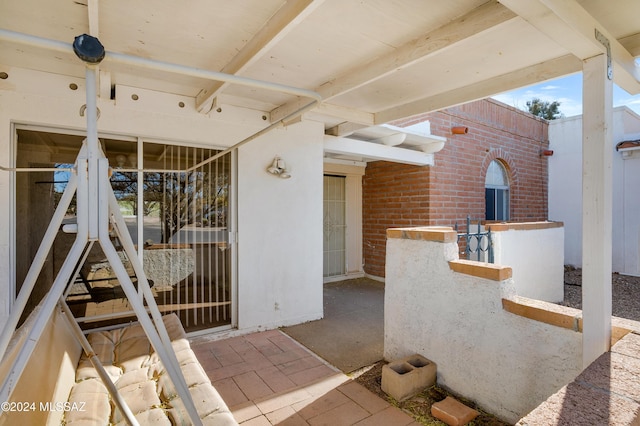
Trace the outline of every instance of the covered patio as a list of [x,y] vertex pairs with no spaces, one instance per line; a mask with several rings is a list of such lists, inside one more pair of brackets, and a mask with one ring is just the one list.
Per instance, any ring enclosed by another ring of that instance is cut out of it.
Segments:
[[[383,159],[430,166],[446,139],[387,126],[388,122],[474,100],[571,73],[582,72],[584,82],[582,215],[583,219],[583,333],[579,349],[584,368],[611,349],[612,153],[610,149],[613,83],[633,94],[640,93],[640,73],[636,61],[640,53],[640,2],[621,0],[612,5],[598,0],[461,0],[452,2],[329,0],[251,0],[243,2],[197,0],[187,5],[164,0],[148,5],[119,0],[51,1],[28,0],[0,3],[0,201],[8,207],[0,212],[4,226],[0,231],[0,293],[1,355],[18,324],[42,299],[45,309],[37,321],[44,328],[76,279],[95,242],[99,241],[133,309],[93,313],[98,319],[126,323],[133,316],[148,324],[147,307],[155,317],[160,289],[167,310],[178,314],[193,338],[208,334],[238,336],[322,319],[323,172]],[[156,256],[155,271],[168,271],[178,252],[192,255],[194,262],[180,261],[183,274],[153,289],[142,263]],[[54,262],[53,243],[60,233],[75,233],[90,249],[73,246],[62,262]],[[7,400],[30,355],[29,347],[21,352],[0,393]],[[145,330],[155,349],[172,359],[172,347],[147,324]],[[125,200],[137,226],[136,241],[132,240],[122,213]],[[77,47],[84,39],[102,47],[94,56]],[[112,230],[126,246],[120,254],[111,249]],[[29,342],[38,341],[42,330],[29,330]],[[148,235],[157,235],[162,222],[161,242],[148,241]],[[125,265],[126,260],[134,267],[136,285]],[[76,188],[79,195],[77,212],[71,200]],[[356,258],[348,266],[357,269],[363,260]],[[119,186],[118,198],[105,198]]]

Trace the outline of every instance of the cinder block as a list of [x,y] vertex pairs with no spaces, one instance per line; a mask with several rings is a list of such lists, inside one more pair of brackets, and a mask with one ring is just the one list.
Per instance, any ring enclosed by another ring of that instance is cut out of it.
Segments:
[[442,421],[450,426],[461,426],[465,425],[479,415],[479,412],[465,405],[453,398],[448,396],[443,400],[432,405],[431,410],[432,416]]
[[413,396],[425,388],[433,386],[436,381],[436,364],[420,355],[416,354],[409,357],[391,362],[383,366],[381,387],[383,391],[398,401],[402,401]]

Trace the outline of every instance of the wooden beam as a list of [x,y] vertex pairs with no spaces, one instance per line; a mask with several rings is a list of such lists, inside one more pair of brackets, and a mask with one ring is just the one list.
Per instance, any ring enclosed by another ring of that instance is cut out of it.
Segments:
[[346,121],[341,123],[326,130],[325,135],[344,137],[348,136],[356,131],[368,126],[363,124]]
[[[228,74],[239,74],[258,60],[325,0],[288,0],[238,53],[221,71]],[[210,86],[200,92],[196,97],[196,107],[198,111],[206,113],[210,110],[214,99],[227,84],[223,82],[213,82]]]
[[458,105],[508,91],[577,72],[582,71],[582,62],[573,55],[566,56],[531,66],[470,85],[396,106],[379,112],[375,114],[375,124],[380,124],[415,115],[439,110]]
[[88,20],[89,34],[94,37],[99,38],[99,5],[98,0],[88,0],[87,8],[88,12]]
[[618,40],[627,51],[634,57],[640,56],[640,33],[629,36],[623,38]]
[[434,164],[434,155],[414,150],[388,146],[380,144],[352,139],[329,136],[325,135],[324,140],[324,151],[335,154],[356,156],[374,160],[382,160],[406,164],[417,165],[421,166]]
[[[325,101],[368,84],[421,61],[438,52],[477,34],[516,17],[514,13],[494,0],[488,2],[465,15],[456,19],[437,29],[427,33],[403,45],[386,55],[374,58],[361,64],[338,77],[329,81],[314,89]],[[296,101],[282,105],[273,111],[271,121],[275,121],[281,116],[286,116],[286,112],[296,110]]]
[[469,13],[443,26],[409,42],[384,56],[373,58],[335,79],[330,81],[315,89],[326,100],[358,88],[415,64],[442,50],[502,23],[514,18],[515,14],[495,1],[491,1],[473,10]]
[[633,56],[611,34],[606,27],[592,16],[575,0],[500,0],[503,4],[557,43],[582,60],[607,52],[602,43],[596,39],[595,34],[596,30],[606,37],[610,45],[610,52],[614,68],[614,80],[618,85],[631,94],[640,93],[640,69],[636,66]]
[[[374,125],[374,114],[369,112],[332,104],[328,104],[323,102],[311,111],[305,114],[307,116],[313,116],[315,115],[337,117],[349,122],[361,124],[368,126]],[[270,122],[276,122],[287,116],[297,110],[306,103],[304,99],[297,98],[294,102],[287,103],[275,109],[270,112]]]

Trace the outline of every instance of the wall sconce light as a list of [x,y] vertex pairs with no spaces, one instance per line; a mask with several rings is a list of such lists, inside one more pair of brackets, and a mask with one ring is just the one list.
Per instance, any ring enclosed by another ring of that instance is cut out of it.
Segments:
[[267,168],[267,172],[274,175],[281,177],[279,178],[287,179],[291,177],[291,174],[287,171],[285,162],[278,156],[276,156],[273,161],[271,165]]

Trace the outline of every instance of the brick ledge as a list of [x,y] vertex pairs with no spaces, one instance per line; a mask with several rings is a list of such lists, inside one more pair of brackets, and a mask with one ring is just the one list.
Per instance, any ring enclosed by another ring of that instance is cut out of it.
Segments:
[[491,232],[500,232],[510,230],[528,230],[549,229],[562,227],[564,226],[563,222],[558,222],[542,221],[540,222],[517,222],[495,223],[486,223],[485,227],[491,230]]
[[[582,332],[583,328],[582,317],[582,310],[559,305],[552,303],[528,298],[520,296],[515,296],[510,299],[502,299],[503,310],[527,318],[555,326],[572,330],[578,332]],[[613,345],[630,332],[640,334],[640,322],[616,317],[612,317],[612,340],[611,344]]]
[[449,265],[452,270],[456,272],[478,277],[498,281],[502,281],[512,277],[512,267],[461,259],[449,261]]

